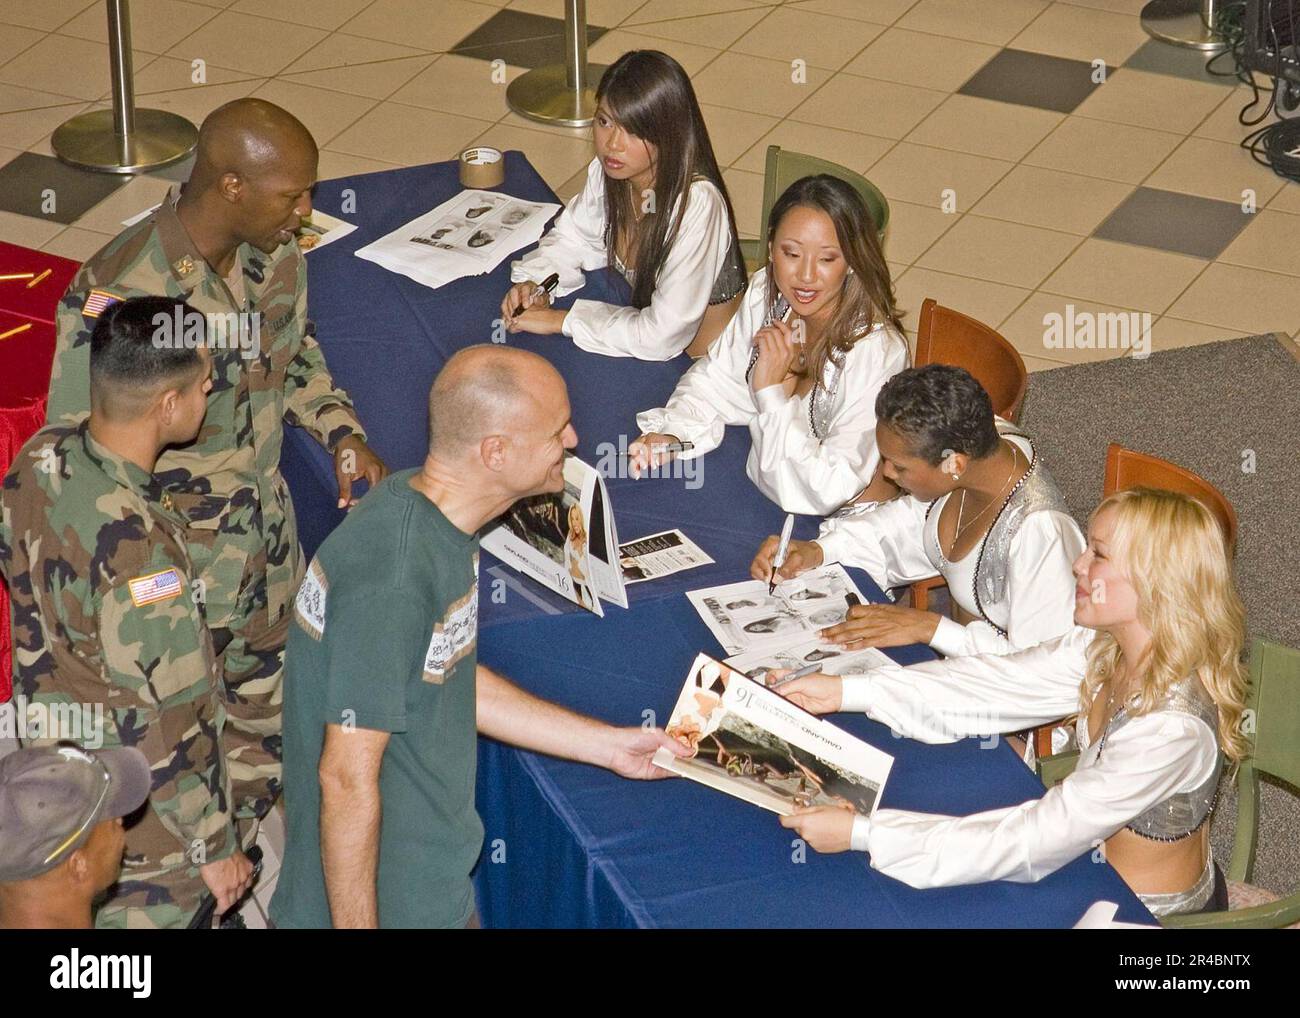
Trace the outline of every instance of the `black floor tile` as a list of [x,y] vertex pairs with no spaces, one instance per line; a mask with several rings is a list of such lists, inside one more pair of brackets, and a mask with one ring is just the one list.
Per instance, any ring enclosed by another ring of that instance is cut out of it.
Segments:
[[1089,62],[1005,48],[987,63],[958,90],[959,94],[1040,108],[1069,114],[1082,103],[1098,85],[1093,80],[1093,67]]
[[[451,53],[489,61],[501,59],[510,66],[534,68],[550,64],[562,64],[565,58],[564,19],[502,9],[450,49]],[[609,30],[603,27],[587,25],[588,46],[593,44]]]
[[1204,52],[1185,47],[1176,46],[1152,38],[1132,54],[1123,66],[1134,69],[1218,84],[1231,88],[1238,82],[1232,74],[1234,64],[1230,55],[1225,55],[1215,60],[1213,65],[1216,71],[1227,72],[1217,76],[1206,71],[1207,56]]
[[1100,224],[1093,234],[1097,238],[1134,244],[1207,259],[1215,259],[1252,219],[1237,203],[1140,186]]
[[0,168],[0,210],[70,225],[130,179],[128,175],[99,173],[73,168],[52,157],[27,151]]

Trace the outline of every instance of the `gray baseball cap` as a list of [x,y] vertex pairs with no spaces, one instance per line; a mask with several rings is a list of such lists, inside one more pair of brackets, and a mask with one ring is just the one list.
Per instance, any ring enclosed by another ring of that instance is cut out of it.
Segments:
[[146,800],[151,787],[151,771],[146,757],[136,748],[105,749],[91,752],[69,745],[21,749],[0,759],[0,883],[12,883],[30,879],[56,868],[70,853],[85,843],[98,823],[130,814]]

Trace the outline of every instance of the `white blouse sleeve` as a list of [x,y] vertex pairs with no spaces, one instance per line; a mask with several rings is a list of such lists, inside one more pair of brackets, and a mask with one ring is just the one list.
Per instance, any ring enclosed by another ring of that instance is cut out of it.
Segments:
[[1058,637],[1073,625],[1075,580],[1071,566],[1083,549],[1084,540],[1074,520],[1062,512],[1046,510],[1029,514],[1011,542],[1007,594],[1009,601],[1009,619],[1005,638],[982,618],[964,626],[946,617],[942,617],[929,646],[949,657],[988,653],[1006,654]]
[[766,315],[766,287],[763,278],[765,270],[761,267],[751,277],[744,301],[730,322],[710,347],[706,355],[695,362],[683,375],[665,407],[643,411],[637,415],[637,424],[643,434],[657,433],[674,435],[681,440],[694,443],[694,451],[682,454],[682,458],[701,455],[717,447],[722,441],[726,425],[748,423],[756,411],[746,372],[752,352],[752,338],[761,326]]
[[677,237],[666,255],[648,306],[643,309],[578,299],[563,321],[563,331],[584,351],[615,356],[629,356],[648,361],[666,361],[678,355],[690,345],[704,317],[715,283],[731,251],[731,233],[726,204],[719,190],[711,183],[698,181],[692,185]]
[[854,818],[853,843],[871,853],[871,867],[915,887],[947,886],[997,880],[1036,882],[1100,844],[1131,821],[1176,792],[1193,789],[1208,778],[1219,759],[1213,731],[1201,720],[1171,712],[1157,712],[1131,720],[1108,738],[1100,757],[1089,756],[1076,771],[1038,800],[960,818],[889,809],[878,810],[872,817]]
[[825,437],[820,440],[812,433],[806,399],[787,397],[780,386],[769,386],[754,394],[759,413],[751,425],[759,487],[786,511],[824,515],[840,506],[870,482],[879,459],[875,438],[875,399],[886,381],[906,366],[908,351],[906,342],[890,329],[880,328],[858,342],[848,353],[836,394],[838,406]]
[[584,270],[598,269],[608,264],[604,235],[605,217],[605,195],[604,172],[599,159],[594,159],[588,167],[587,180],[583,190],[572,198],[557,219],[552,229],[541,238],[538,247],[511,265],[511,280],[515,283],[529,281],[540,283],[553,273],[559,274],[559,283],[553,296],[562,297],[585,286]]
[[931,505],[907,494],[882,503],[871,511],[852,517],[827,519],[821,525],[816,542],[822,547],[824,561],[861,568],[868,572],[877,585],[886,590],[935,575],[937,570],[926,554],[923,539],[927,508]]
[[929,743],[951,742],[967,737],[1019,731],[1062,718],[1078,710],[1080,688],[1086,664],[1086,650],[1096,632],[1076,626],[1062,637],[1012,654],[959,657],[907,666],[885,665],[858,676],[843,676],[841,710],[863,711],[901,735]]

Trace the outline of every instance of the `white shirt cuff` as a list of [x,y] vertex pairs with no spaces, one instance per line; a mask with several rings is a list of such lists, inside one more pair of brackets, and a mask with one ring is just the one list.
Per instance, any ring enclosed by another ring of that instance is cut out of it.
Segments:
[[870,818],[859,814],[854,817],[851,833],[850,847],[852,851],[865,852],[869,849],[870,825]]
[[929,642],[931,648],[946,656],[959,656],[966,643],[966,628],[947,616],[940,616],[937,628]]
[[757,391],[754,395],[756,405],[760,414],[778,411],[786,404],[787,397],[781,384],[773,384]]
[[871,679],[867,676],[842,676],[841,681],[841,711],[867,712],[871,703]]
[[846,550],[845,546],[846,542],[841,532],[836,530],[831,530],[818,536],[814,542],[821,548],[823,556],[823,564],[827,564],[841,561]]

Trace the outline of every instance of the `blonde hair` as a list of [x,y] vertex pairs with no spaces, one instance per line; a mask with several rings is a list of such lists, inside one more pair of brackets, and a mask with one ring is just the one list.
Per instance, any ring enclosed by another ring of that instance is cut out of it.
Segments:
[[[1223,528],[1204,503],[1181,493],[1136,487],[1107,497],[1092,514],[1093,519],[1110,507],[1116,513],[1110,556],[1137,594],[1139,620],[1152,636],[1143,660],[1132,663],[1139,688],[1136,715],[1152,711],[1173,686],[1194,674],[1218,707],[1220,748],[1233,762],[1243,759],[1250,747],[1240,728],[1246,689],[1246,672],[1241,659],[1245,638],[1244,610],[1236,592]],[[1117,641],[1108,633],[1101,631],[1088,647],[1085,676],[1080,691],[1082,713],[1086,715],[1104,682],[1117,673],[1123,657]]]
[[568,514],[569,529],[568,529],[569,535],[579,541],[585,541],[586,537],[585,522],[580,505],[575,503],[569,507]]

